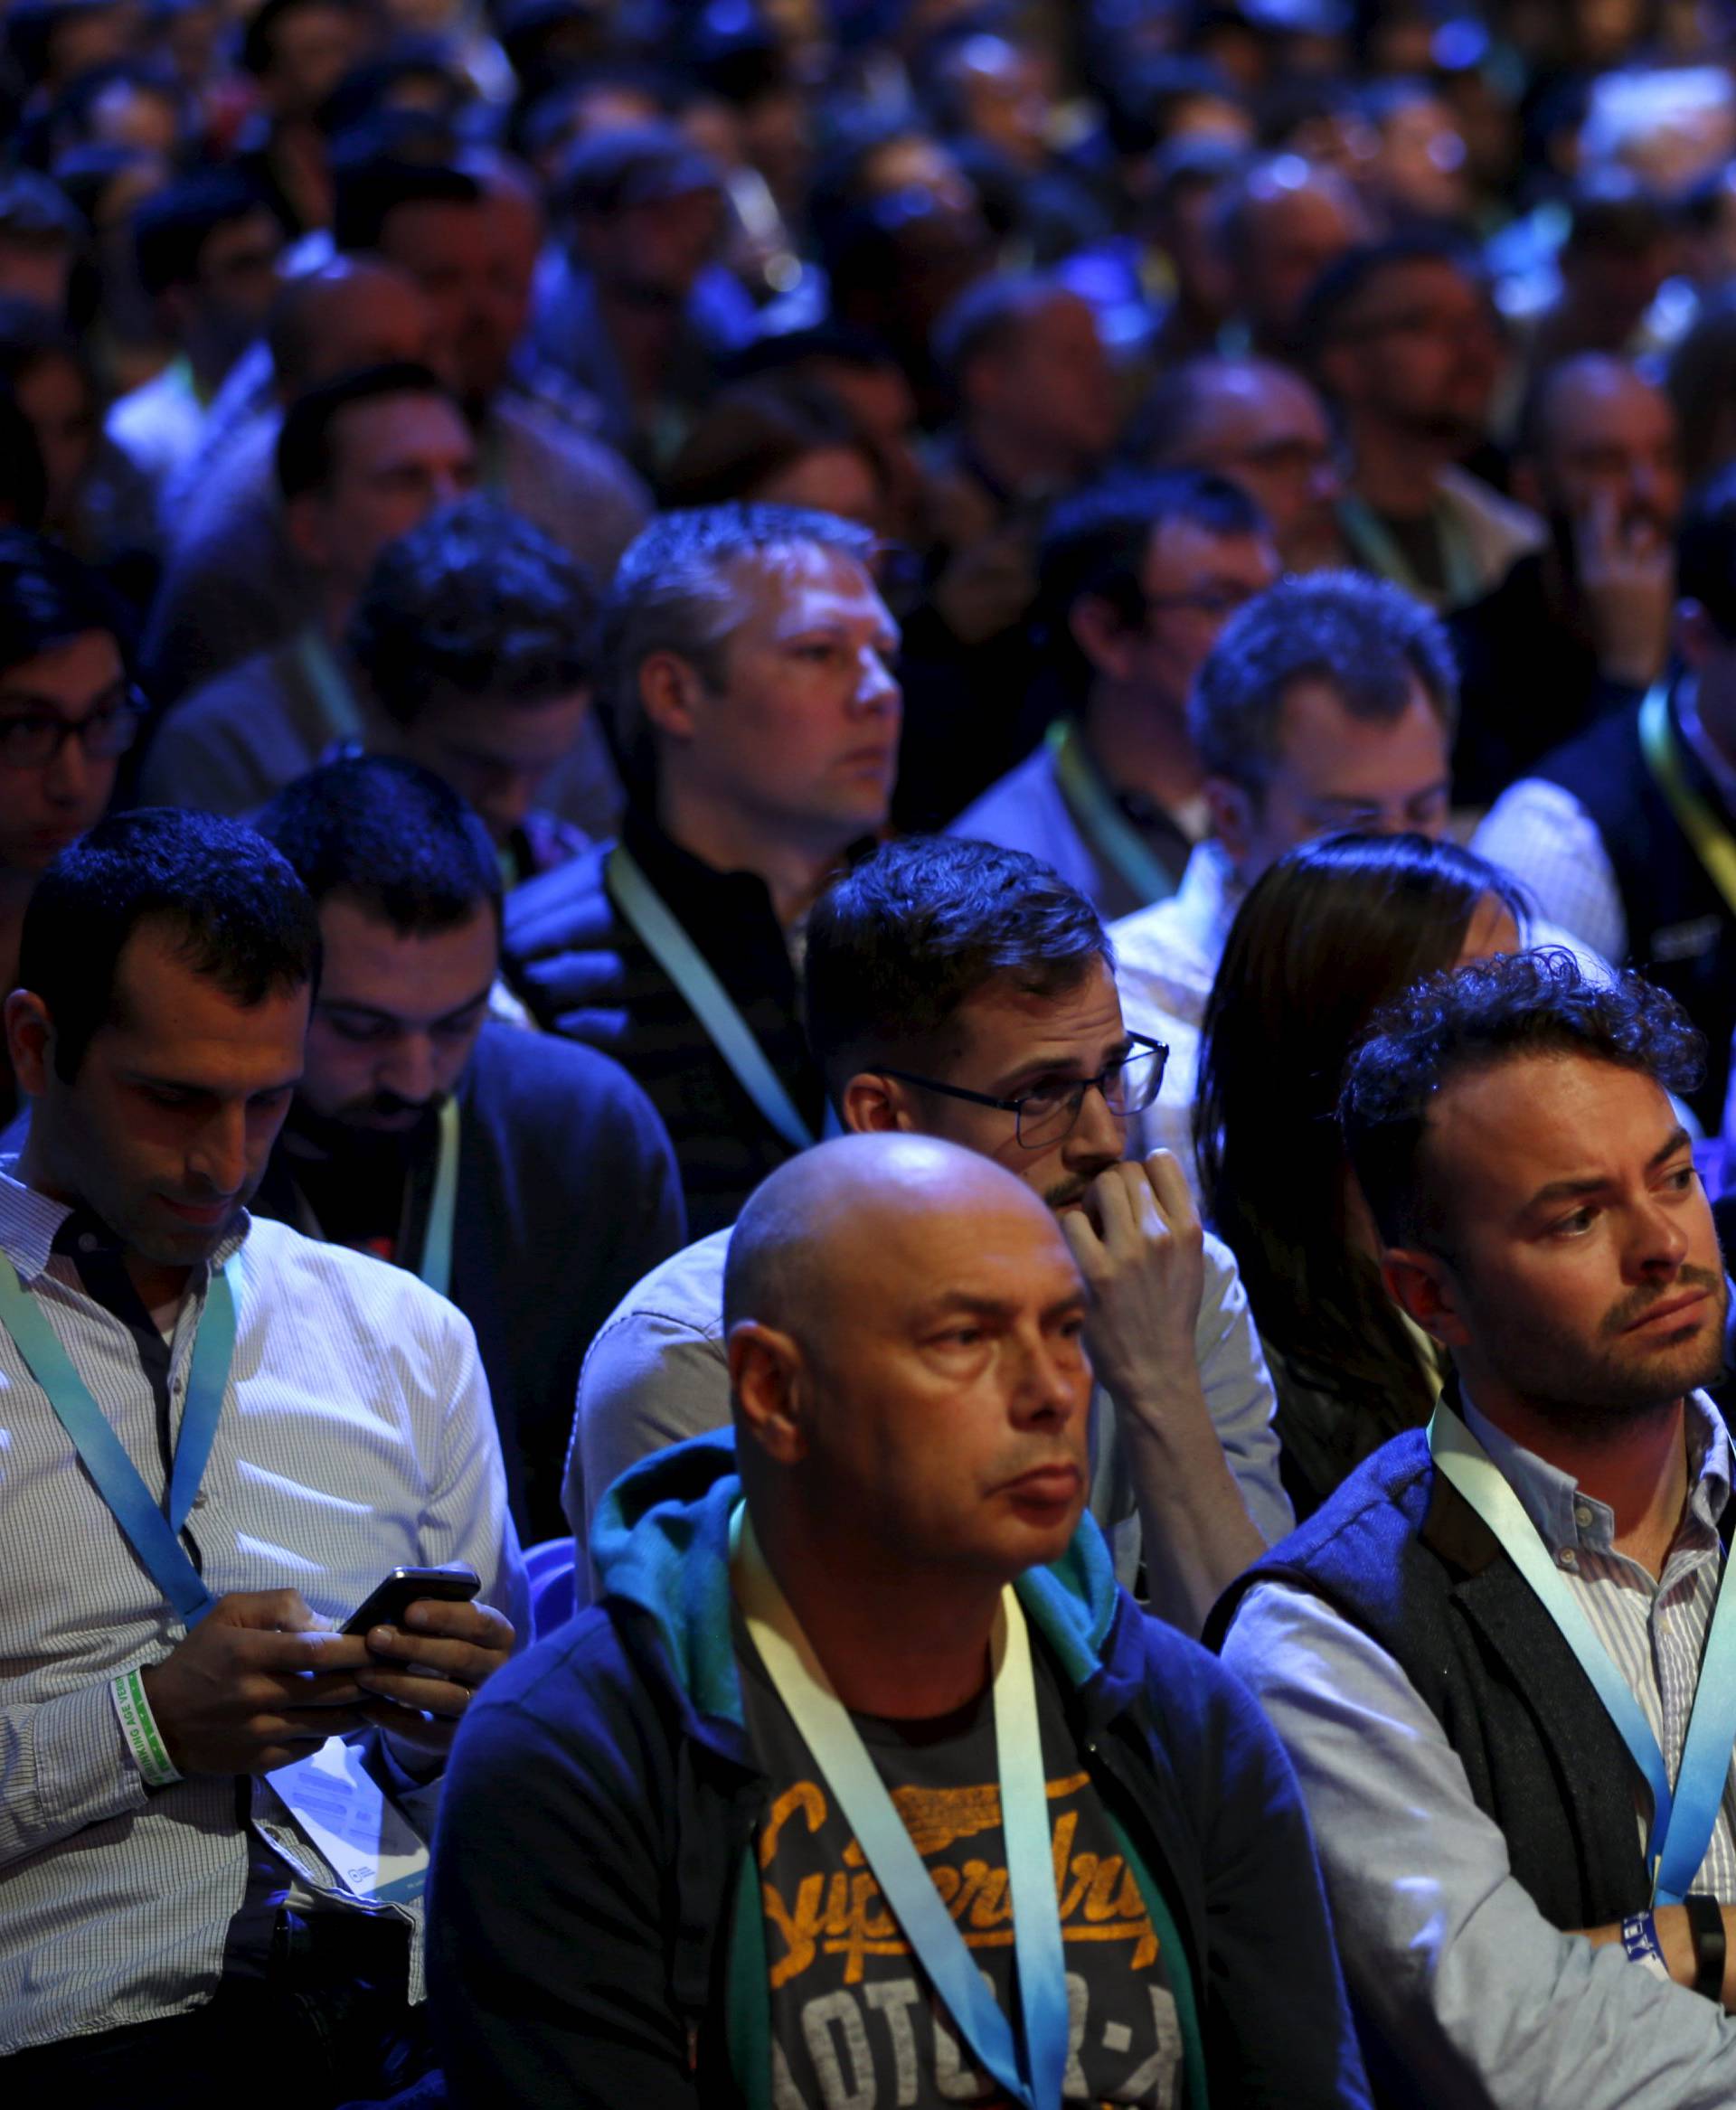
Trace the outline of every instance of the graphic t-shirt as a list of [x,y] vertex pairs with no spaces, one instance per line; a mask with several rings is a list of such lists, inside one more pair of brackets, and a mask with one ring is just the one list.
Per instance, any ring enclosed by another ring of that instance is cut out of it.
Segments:
[[[891,1915],[850,1828],[737,1619],[736,1637],[750,1734],[772,1782],[768,1813],[757,1842],[770,1989],[774,2110],[935,2110],[962,2103],[994,2110],[1010,2100],[980,2068]],[[1181,2030],[1157,1932],[1069,1732],[1052,1674],[1038,1649],[1033,1649],[1071,2028],[1062,2096],[1067,2105],[1181,2109],[1185,2101]],[[967,1709],[936,1721],[902,1722],[852,1718],[970,1954],[1018,2034],[1013,1925],[1002,1828],[992,1696],[987,1691]]]

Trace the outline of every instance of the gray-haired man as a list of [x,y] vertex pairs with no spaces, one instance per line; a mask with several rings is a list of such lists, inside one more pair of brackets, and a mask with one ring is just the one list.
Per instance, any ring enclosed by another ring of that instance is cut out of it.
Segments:
[[508,967],[539,1022],[613,1052],[647,1090],[675,1143],[692,1229],[700,1236],[730,1223],[758,1181],[820,1133],[825,1090],[803,1037],[797,997],[799,933],[807,910],[850,848],[885,823],[895,773],[901,704],[891,665],[900,637],[869,573],[874,542],[867,531],[819,513],[752,505],[663,515],[626,552],[605,610],[599,691],[627,786],[628,809],[619,841],[516,892],[506,922]]

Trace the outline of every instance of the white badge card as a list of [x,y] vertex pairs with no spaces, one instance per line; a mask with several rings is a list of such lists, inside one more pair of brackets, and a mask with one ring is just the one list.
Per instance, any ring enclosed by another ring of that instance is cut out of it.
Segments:
[[266,1783],[354,1897],[363,1901],[404,1904],[421,1896],[429,1855],[427,1845],[365,1769],[361,1747],[333,1736],[311,1757],[272,1773]]

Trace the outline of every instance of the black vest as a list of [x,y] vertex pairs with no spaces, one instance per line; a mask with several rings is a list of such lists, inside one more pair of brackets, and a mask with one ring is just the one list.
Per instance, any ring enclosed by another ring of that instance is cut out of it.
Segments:
[[1505,1833],[1514,1873],[1552,1924],[1564,1930],[1603,1926],[1646,1907],[1651,1895],[1636,1816],[1631,1757],[1581,1667],[1546,1612],[1484,1522],[1433,1465],[1421,1430],[1396,1437],[1357,1469],[1316,1515],[1231,1586],[1207,1622],[1207,1645],[1219,1646],[1243,1596],[1262,1581],[1283,1582],[1323,1598],[1392,1654],[1438,1720],[1463,1765],[1477,1804]]
[[[1628,962],[1678,999],[1707,1039],[1707,1076],[1690,1101],[1710,1135],[1720,1130],[1736,1013],[1736,918],[1703,866],[1651,773],[1641,749],[1637,709],[1599,722],[1539,764],[1534,774],[1570,791],[1595,823],[1615,873],[1628,928]],[[1716,786],[1676,727],[1676,746],[1684,777],[1720,818],[1728,818]]]

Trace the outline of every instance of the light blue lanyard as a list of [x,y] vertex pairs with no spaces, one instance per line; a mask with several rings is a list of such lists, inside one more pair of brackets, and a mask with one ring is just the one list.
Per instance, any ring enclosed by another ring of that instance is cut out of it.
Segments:
[[188,1627],[196,1625],[214,1602],[178,1537],[199,1490],[215,1438],[235,1346],[238,1260],[233,1258],[211,1277],[195,1339],[165,1510],[156,1504],[140,1474],[33,1296],[25,1290],[10,1261],[0,1256],[0,1317],[53,1408],[95,1484],[137,1555]]
[[767,1123],[794,1151],[807,1149],[815,1139],[784,1085],[719,978],[624,844],[618,843],[608,854],[605,885],[618,909],[689,1006],[734,1076]]
[[1437,602],[1448,611],[1463,606],[1478,597],[1481,581],[1475,556],[1462,523],[1453,513],[1437,504],[1434,511],[1442,554],[1444,579],[1439,596],[1425,587],[1392,533],[1366,501],[1348,493],[1338,500],[1337,513],[1341,529],[1371,569],[1429,604]]
[[442,1296],[449,1296],[453,1240],[459,1166],[460,1119],[457,1100],[448,1097],[439,1108],[438,1154],[429,1216],[415,1271],[421,1282]]
[[1139,902],[1146,906],[1169,898],[1176,891],[1177,881],[1118,805],[1091,760],[1074,723],[1064,717],[1052,721],[1044,738],[1068,812],[1090,849],[1116,872]]
[[1017,1987],[1024,2024],[1024,2059],[1010,2026],[967,1948],[877,1771],[762,1555],[743,1503],[731,1519],[732,1577],[751,1639],[800,1736],[828,1784],[910,1946],[983,2067],[1025,2110],[1059,2110],[1070,2042],[1070,2015],[1045,1780],[1028,1635],[1015,1593],[1005,1588],[995,1641],[994,1710],[1002,1814],[1012,1904]]
[[1686,1895],[1705,1856],[1724,1794],[1736,1738],[1736,1592],[1729,1587],[1730,1560],[1725,1560],[1676,1782],[1672,1788],[1663,1751],[1634,1694],[1604,1647],[1581,1606],[1550,1559],[1545,1544],[1505,1478],[1464,1421],[1442,1402],[1429,1426],[1429,1443],[1435,1463],[1487,1525],[1551,1616],[1585,1672],[1649,1787],[1654,1804],[1646,1856],[1656,1905],[1675,1904]]
[[315,626],[307,625],[297,633],[292,644],[304,676],[316,698],[328,739],[321,744],[322,749],[332,741],[362,740],[366,731],[361,709],[326,638]]

